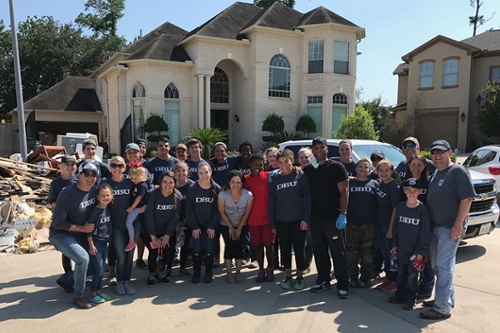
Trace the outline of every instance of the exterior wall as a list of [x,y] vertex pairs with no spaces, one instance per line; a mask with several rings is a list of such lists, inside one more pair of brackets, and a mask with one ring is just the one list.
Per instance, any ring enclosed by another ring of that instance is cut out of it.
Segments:
[[[463,113],[467,116],[464,122],[458,121],[458,128],[457,149],[465,149],[467,136],[467,128],[469,121],[468,117],[471,62],[471,56],[467,55],[467,51],[442,42],[431,46],[415,56],[409,63],[408,96],[412,95],[418,92],[422,92],[421,106],[417,106],[417,109],[458,109],[457,117]],[[459,59],[458,82],[458,86],[448,87],[442,87],[443,77],[443,61],[451,57],[456,57]],[[419,88],[419,64],[426,60],[434,60],[433,88]],[[410,104],[407,108],[411,109]]]
[[398,104],[409,101],[408,100],[408,76],[407,74],[403,75],[401,74],[399,75],[398,76],[398,83],[397,102],[396,104]]

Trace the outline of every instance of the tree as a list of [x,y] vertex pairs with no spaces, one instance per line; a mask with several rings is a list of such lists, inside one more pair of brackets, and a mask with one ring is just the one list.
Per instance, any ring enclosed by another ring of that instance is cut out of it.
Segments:
[[117,22],[124,16],[125,2],[124,0],[88,0],[84,6],[85,11],[91,11],[94,13],[80,13],[75,20],[76,23],[92,30],[96,35],[106,35],[117,36]]
[[377,139],[377,135],[375,131],[374,126],[373,120],[368,112],[361,105],[357,105],[354,114],[347,116],[342,119],[340,124],[339,129],[334,135],[337,139],[366,139],[375,140]]
[[482,102],[479,106],[478,112],[476,120],[479,129],[483,135],[491,137],[500,137],[500,84],[488,82],[485,88],[481,92],[482,97]]
[[392,116],[391,107],[384,105],[382,101],[380,96],[369,101],[363,101],[360,103],[365,110],[370,114],[374,122],[374,128],[379,137],[383,137],[384,130],[390,128],[392,121]]
[[495,11],[489,19],[484,19],[484,16],[479,14],[480,7],[484,4],[481,0],[470,0],[470,6],[475,9],[475,15],[469,17],[469,24],[473,26],[473,36],[477,35],[476,34],[477,28],[492,19],[495,13]]
[[288,133],[285,129],[285,125],[283,116],[273,113],[269,114],[263,122],[262,129],[264,131],[272,133],[272,135],[262,137],[263,141],[267,143],[267,146],[275,146],[279,143],[290,140],[294,140],[300,138],[300,136],[294,133]]
[[306,114],[303,114],[299,119],[295,127],[295,130],[299,132],[303,132],[303,138],[307,138],[308,133],[312,133],[316,132],[316,125],[313,119],[313,118]]
[[210,158],[211,152],[213,145],[217,142],[225,141],[227,138],[227,131],[214,128],[209,128],[203,129],[199,128],[195,129],[188,134],[184,141],[191,139],[198,139],[202,143],[203,147],[202,155],[203,159],[207,160]]
[[144,127],[145,132],[151,134],[146,139],[153,142],[157,141],[160,136],[165,135],[167,131],[168,133],[169,127],[165,121],[160,115],[154,114],[150,114],[146,120]]
[[254,4],[259,7],[264,8],[266,8],[270,6],[275,2],[279,2],[283,4],[288,7],[293,8],[295,3],[295,0],[254,0]]

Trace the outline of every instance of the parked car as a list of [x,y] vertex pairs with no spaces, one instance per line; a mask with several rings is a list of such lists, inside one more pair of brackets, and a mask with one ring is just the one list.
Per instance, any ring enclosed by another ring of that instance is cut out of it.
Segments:
[[[500,184],[500,145],[489,145],[477,149],[472,152],[466,159],[462,165],[470,170],[472,170],[487,174],[495,178],[497,184]],[[500,187],[497,187],[497,200],[500,200]]]
[[[466,232],[465,238],[471,238],[488,234],[495,229],[495,225],[499,218],[500,210],[497,201],[497,190],[496,181],[491,174],[482,173],[469,169],[476,195],[470,208],[469,215],[468,228]],[[371,154],[374,150],[382,150],[388,159],[393,163],[395,167],[406,158],[399,149],[390,144],[371,140],[356,140],[352,140],[353,148],[352,158],[355,163],[361,158],[369,158]],[[306,140],[287,141],[280,144],[279,150],[289,149],[293,151],[295,156],[301,147],[311,147],[312,139]],[[340,139],[327,139],[329,157],[339,157],[338,147]],[[498,154],[495,160],[498,162]],[[470,159],[472,154],[464,163]],[[497,148],[500,153],[500,146]]]

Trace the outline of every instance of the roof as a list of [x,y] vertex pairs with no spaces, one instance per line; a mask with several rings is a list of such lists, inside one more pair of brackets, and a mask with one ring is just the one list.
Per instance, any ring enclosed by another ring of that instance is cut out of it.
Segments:
[[128,54],[132,54],[144,46],[149,44],[160,36],[165,35],[170,36],[174,40],[177,38],[181,39],[189,33],[187,31],[169,22],[165,22],[165,23],[155,29],[149,33],[139,39],[121,51],[121,53]]
[[402,63],[397,66],[397,68],[393,71],[393,75],[403,75],[408,74],[409,66],[409,64],[407,63]]
[[463,43],[441,35],[439,35],[421,45],[407,54],[402,57],[402,61],[408,62],[412,60],[414,56],[419,54],[429,48],[439,43],[445,43],[450,45],[467,51],[469,55],[479,51],[479,48],[468,44]]
[[489,30],[477,35],[463,40],[460,42],[473,46],[482,50],[495,51],[500,50],[500,29],[495,30]]
[[71,76],[54,85],[45,91],[24,103],[25,110],[47,110],[70,111],[80,111],[91,112],[102,111],[101,105],[97,96],[95,89],[96,85],[94,80],[92,78],[79,76]]
[[314,9],[310,11],[303,15],[298,25],[299,26],[313,25],[329,23],[337,24],[355,27],[359,28],[357,25],[344,18],[322,6]]
[[157,60],[178,61],[183,62],[191,60],[185,49],[177,45],[181,41],[183,37],[165,34],[161,34],[137,50],[129,56],[125,58],[125,61],[129,60],[146,59]]
[[281,29],[288,30],[292,30],[296,28],[298,23],[301,19],[303,15],[299,12],[279,2],[275,2],[270,6],[266,8],[261,10],[246,26],[243,30],[252,26],[257,26]]

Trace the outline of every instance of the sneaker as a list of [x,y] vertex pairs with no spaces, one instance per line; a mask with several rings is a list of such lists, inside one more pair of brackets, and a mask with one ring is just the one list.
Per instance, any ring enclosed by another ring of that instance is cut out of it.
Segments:
[[304,279],[302,278],[297,278],[295,281],[294,286],[293,286],[295,290],[300,290],[304,289],[305,285],[304,284]]
[[213,280],[213,271],[211,270],[206,270],[205,273],[204,279],[204,283],[211,283]]
[[393,295],[388,298],[388,302],[394,304],[400,304],[405,303],[405,299],[397,295]]
[[351,288],[358,288],[359,284],[357,280],[353,279],[351,281],[350,279],[349,286]]
[[361,288],[370,288],[371,286],[371,282],[369,281],[360,280],[358,283],[358,287]]
[[395,292],[397,290],[397,286],[395,282],[391,281],[389,281],[385,286],[380,288],[382,291],[387,292]]
[[430,310],[421,312],[420,313],[420,317],[424,318],[425,319],[437,320],[450,318],[451,316],[451,314],[442,313],[437,311],[433,309]]
[[56,281],[57,284],[64,289],[66,293],[73,293],[73,285],[67,283],[61,278],[63,277],[59,277]]
[[85,284],[86,282],[86,286],[91,286],[92,282],[92,276],[87,276],[86,279]]
[[288,275],[280,284],[281,288],[287,290],[293,289],[294,285],[292,277],[288,277]]
[[381,289],[385,287],[390,281],[386,278],[385,278],[383,282],[376,287],[377,289]]
[[124,250],[125,252],[129,252],[133,250],[136,246],[136,242],[132,242],[134,243],[129,243],[125,246]]
[[172,269],[170,268],[166,269],[163,271],[165,278],[166,276],[169,280],[171,277],[172,273]]
[[420,293],[417,295],[417,299],[425,300],[431,298],[432,294],[422,293]]
[[117,295],[126,295],[126,289],[125,291],[124,283],[122,282],[120,283],[118,283],[116,287],[115,291]]
[[166,276],[165,272],[167,271],[165,270],[159,275],[155,275],[155,278],[162,284],[166,284],[170,282],[169,278],[167,277]]
[[268,282],[274,282],[275,280],[274,273],[274,269],[272,268],[267,268],[266,270],[266,274],[265,281]]
[[344,290],[338,290],[338,298],[343,299],[347,299],[349,298],[349,294],[348,291]]
[[110,286],[114,286],[118,284],[117,279],[115,275],[111,276],[112,275],[108,276],[108,285]]
[[191,280],[192,284],[198,284],[200,280],[201,275],[201,271],[199,270],[195,270]]
[[137,260],[136,261],[136,267],[143,270],[147,270],[148,268],[148,267],[144,260],[140,259],[139,259]]
[[259,267],[257,261],[253,261],[248,264],[248,268],[257,268]]
[[127,295],[134,295],[136,292],[135,288],[132,285],[130,281],[126,281],[124,284],[124,288]]
[[180,268],[180,274],[181,274],[183,278],[190,278],[191,276],[191,275],[187,269],[185,268]]
[[405,302],[404,306],[403,304],[403,309],[406,310],[413,310],[415,307],[415,303],[413,302]]
[[90,303],[83,297],[79,298],[74,298],[73,303],[77,308],[84,309],[90,309],[91,307]]
[[317,284],[311,287],[311,292],[318,293],[325,291],[331,288],[331,286],[330,282],[323,282],[318,284]]
[[148,287],[152,287],[155,286],[156,283],[155,278],[154,276],[149,275],[147,279],[146,284]]
[[262,269],[260,271],[259,269],[258,275],[255,280],[256,283],[263,283],[265,280],[265,271],[266,270]]
[[96,295],[93,297],[89,295],[87,299],[91,302],[96,304],[100,304],[105,302],[105,300],[98,295]]
[[111,300],[111,297],[104,293],[101,293],[99,296],[105,301],[107,301]]

